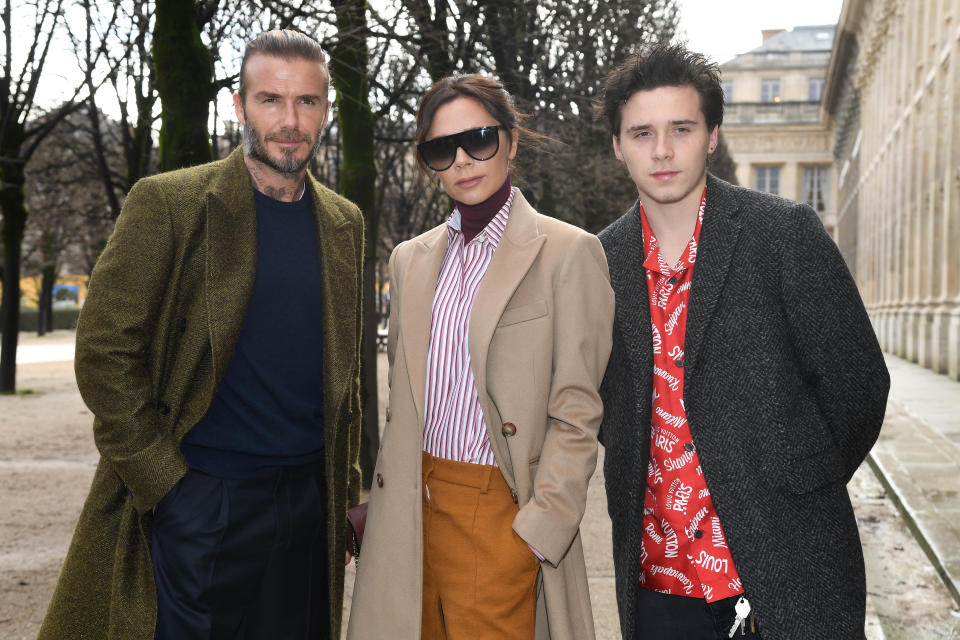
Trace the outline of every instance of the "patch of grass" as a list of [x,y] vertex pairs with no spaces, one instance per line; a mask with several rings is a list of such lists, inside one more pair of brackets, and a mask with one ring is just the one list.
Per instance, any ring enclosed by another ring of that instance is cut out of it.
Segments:
[[21,396],[37,396],[44,395],[44,392],[29,388],[22,389],[18,389],[15,391],[0,391],[0,396],[12,396],[16,395]]

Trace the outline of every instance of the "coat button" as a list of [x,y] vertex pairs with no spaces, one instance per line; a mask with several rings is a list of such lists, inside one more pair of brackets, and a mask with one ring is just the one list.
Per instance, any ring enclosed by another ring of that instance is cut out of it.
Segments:
[[511,489],[510,495],[511,494],[512,501],[516,504],[518,503],[518,495],[515,489]]
[[390,422],[392,415],[389,407],[387,407],[386,410],[386,417],[385,415],[386,422]]
[[513,423],[507,422],[502,425],[502,434],[505,436],[511,436],[515,435],[517,430],[515,425]]
[[694,446],[693,443],[687,443],[684,445],[684,449],[689,452],[694,450]]
[[694,537],[698,539],[702,538],[704,534],[703,530],[698,529],[694,531]]
[[382,488],[384,483],[383,481],[383,477],[381,473],[377,473],[376,479],[377,487]]
[[171,410],[169,405],[165,401],[161,400],[158,403],[157,408],[158,412],[162,415],[168,415]]
[[352,424],[354,416],[354,412],[352,410],[348,410],[347,413],[347,422]]

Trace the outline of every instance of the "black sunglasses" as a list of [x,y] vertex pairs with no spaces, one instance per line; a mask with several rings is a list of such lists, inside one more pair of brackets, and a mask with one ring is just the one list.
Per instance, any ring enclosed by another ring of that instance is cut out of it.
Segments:
[[423,142],[417,145],[420,156],[426,165],[434,171],[442,171],[447,169],[454,163],[458,148],[462,148],[473,160],[482,161],[488,160],[497,154],[499,147],[499,134],[500,124],[475,128]]

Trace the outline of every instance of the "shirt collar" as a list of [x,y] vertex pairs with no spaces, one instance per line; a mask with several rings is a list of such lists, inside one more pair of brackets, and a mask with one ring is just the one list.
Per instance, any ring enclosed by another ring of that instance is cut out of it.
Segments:
[[705,207],[706,193],[706,188],[704,188],[699,207],[697,220],[694,231],[683,252],[680,259],[676,265],[668,265],[663,258],[657,240],[649,223],[641,202],[639,211],[642,225],[644,260],[643,265],[646,270],[664,275],[681,272],[693,267],[695,254],[691,252],[691,246],[696,247],[699,242],[699,236]]
[[[505,230],[514,197],[514,191],[512,188],[505,203],[490,222],[471,242],[488,242],[494,246],[498,246]],[[448,232],[453,233],[462,234],[462,224],[460,211],[455,207],[447,221]]]

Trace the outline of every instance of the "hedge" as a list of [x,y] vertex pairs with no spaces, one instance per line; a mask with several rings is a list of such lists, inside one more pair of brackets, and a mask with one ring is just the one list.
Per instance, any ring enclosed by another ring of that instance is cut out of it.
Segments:
[[[80,311],[79,307],[72,309],[55,309],[53,312],[53,326],[54,330],[72,330],[76,328],[77,321]],[[38,309],[21,309],[20,314],[19,330],[23,332],[36,332],[38,323]]]

